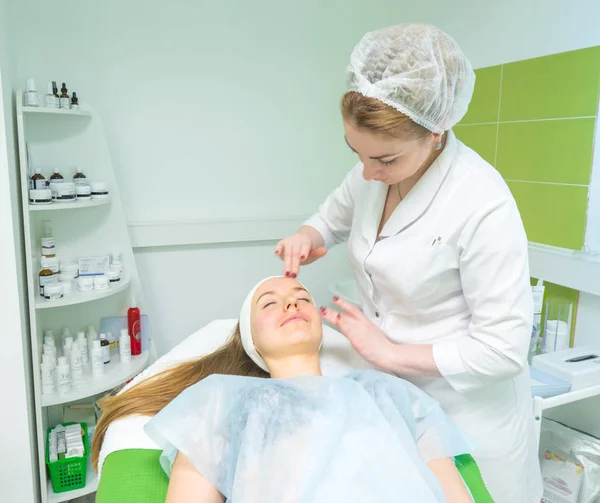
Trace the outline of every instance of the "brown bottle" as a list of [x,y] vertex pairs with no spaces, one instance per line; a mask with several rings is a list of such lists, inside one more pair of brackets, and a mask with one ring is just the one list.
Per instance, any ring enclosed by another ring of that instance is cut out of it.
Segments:
[[42,267],[39,273],[39,280],[40,294],[43,298],[44,294],[44,286],[51,284],[56,283],[56,279],[52,270],[48,268],[48,266],[42,263]]
[[105,334],[100,334],[100,344],[102,349],[103,363],[106,364],[110,363],[111,359],[110,352],[110,344],[108,340],[107,339]]
[[64,181],[64,177],[60,174],[59,169],[60,168],[54,168],[54,171],[50,178],[49,177],[50,183],[55,182],[55,183]]
[[40,169],[36,167],[35,172],[35,174],[30,177],[30,189],[43,189],[47,188],[47,183],[45,177],[40,173]]
[[60,105],[60,108],[66,109],[70,109],[70,101],[71,103],[67,90],[66,85],[63,81],[61,89],[61,93],[59,101]]
[[77,168],[76,173],[73,177],[73,183],[76,185],[87,185],[87,179],[85,175],[82,172],[80,168]]

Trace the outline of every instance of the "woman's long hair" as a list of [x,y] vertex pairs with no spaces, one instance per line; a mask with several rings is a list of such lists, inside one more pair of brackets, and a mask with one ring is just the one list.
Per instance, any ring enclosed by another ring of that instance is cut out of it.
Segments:
[[233,333],[224,345],[211,354],[198,359],[182,363],[175,366],[147,379],[118,395],[105,397],[99,401],[101,415],[94,433],[92,447],[92,464],[97,471],[100,450],[108,427],[113,422],[131,415],[138,415],[154,416],[183,391],[190,386],[213,374],[221,374],[260,377],[269,377],[269,374],[260,369],[248,356],[243,348],[238,325]]

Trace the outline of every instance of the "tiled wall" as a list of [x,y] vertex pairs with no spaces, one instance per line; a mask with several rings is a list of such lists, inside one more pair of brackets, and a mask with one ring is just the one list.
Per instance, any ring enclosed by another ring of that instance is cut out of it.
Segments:
[[[497,168],[507,182],[517,202],[530,241],[577,250],[583,248],[596,118],[600,85],[600,47],[585,49],[476,70],[477,78],[473,100],[463,121],[453,129],[457,137]],[[546,284],[546,298],[569,300],[577,307],[578,292],[558,285]]]
[[477,78],[473,100],[463,121],[454,128],[456,136],[496,167],[506,180],[518,204],[530,241],[578,250],[582,248],[584,241],[588,192],[592,162],[593,142],[600,82],[600,47],[585,49],[476,70]]

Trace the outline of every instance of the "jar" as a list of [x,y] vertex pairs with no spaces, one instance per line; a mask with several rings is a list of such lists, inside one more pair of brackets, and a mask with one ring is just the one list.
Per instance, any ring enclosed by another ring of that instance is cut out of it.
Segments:
[[95,276],[93,280],[94,288],[96,290],[103,290],[108,289],[109,284],[109,280],[107,276],[103,275],[101,276]]
[[109,195],[108,186],[106,182],[91,182],[91,199],[106,199]]
[[79,275],[78,264],[74,262],[68,262],[64,263],[60,263],[60,272],[66,274],[73,275],[74,279],[78,277]]
[[72,281],[62,281],[58,284],[60,284],[64,296],[70,295],[72,292]]
[[30,189],[29,192],[29,202],[35,205],[52,204],[52,191],[49,189]]
[[121,277],[120,271],[115,270],[111,269],[112,270],[107,271],[106,276],[108,279],[110,283],[112,283],[120,281]]
[[59,282],[54,284],[44,285],[44,298],[48,300],[58,300],[63,298],[63,287]]
[[83,201],[92,199],[91,198],[91,187],[88,185],[76,185],[75,187],[75,191],[77,200],[83,200]]
[[56,202],[71,202],[76,200],[75,184],[71,182],[64,182],[55,184],[54,191],[56,196],[55,199]]
[[86,276],[80,276],[77,281],[78,281],[78,290],[84,292],[93,290],[94,286],[94,280],[92,277]]

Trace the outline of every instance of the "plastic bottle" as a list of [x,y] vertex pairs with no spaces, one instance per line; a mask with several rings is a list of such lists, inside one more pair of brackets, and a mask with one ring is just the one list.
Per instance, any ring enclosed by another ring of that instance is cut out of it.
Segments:
[[77,168],[76,173],[73,177],[73,182],[76,186],[79,185],[88,185],[88,182],[86,177],[82,172],[81,168]]
[[48,185],[45,177],[41,174],[41,170],[38,168],[36,168],[34,174],[30,177],[30,181],[29,188],[32,189],[46,189]]
[[140,311],[137,305],[135,297],[132,297],[131,306],[128,310],[127,316],[128,320],[128,333],[130,337],[131,351],[131,355],[134,356],[140,355],[142,352],[141,327],[141,316]]
[[79,108],[78,97],[76,96],[76,92],[74,92],[72,93],[71,102],[71,109],[76,110],[80,109]]
[[39,95],[36,90],[34,78],[27,79],[27,89],[25,95],[25,106],[29,106],[38,107],[40,104],[40,99]]
[[106,334],[102,333],[100,335],[100,343],[102,350],[102,355],[103,363],[106,364],[110,363],[111,359],[110,350],[110,344],[108,340],[107,339]]
[[67,358],[64,355],[58,358],[57,376],[58,374],[58,385],[59,395],[66,396],[71,394],[71,376],[70,369]]
[[47,92],[45,96],[45,106],[51,108],[58,108],[59,106],[58,100],[55,96],[54,92],[53,83],[50,81],[48,81],[47,88]]
[[81,355],[80,346],[76,340],[72,345],[70,352],[71,374],[72,383],[74,387],[77,387],[83,385],[83,364]]
[[55,257],[55,241],[50,220],[43,220],[42,223],[41,248],[41,253],[42,257]]
[[86,365],[89,361],[88,346],[88,342],[85,336],[85,332],[81,331],[77,333],[77,341],[81,354],[82,364]]
[[92,345],[92,374],[94,378],[102,377],[104,374],[104,368],[103,359],[102,348],[100,344],[100,340],[94,339]]
[[123,329],[120,331],[119,344],[119,351],[121,363],[129,363],[131,360],[131,346],[129,334],[127,329]]

